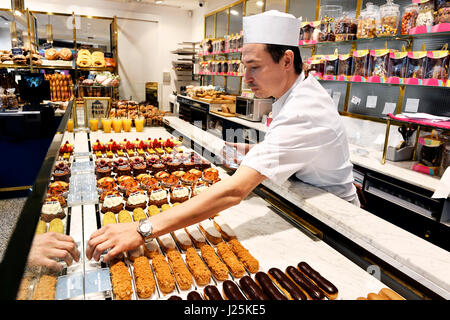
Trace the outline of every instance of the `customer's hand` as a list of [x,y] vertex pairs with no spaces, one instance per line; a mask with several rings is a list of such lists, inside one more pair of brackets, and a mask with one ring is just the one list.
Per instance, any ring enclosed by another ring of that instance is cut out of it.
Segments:
[[88,243],[88,247],[86,250],[86,256],[89,260],[93,258],[97,261],[99,261],[101,255],[107,250],[109,250],[107,254],[103,257],[103,262],[109,262],[116,256],[121,253],[129,251],[137,248],[144,243],[142,236],[137,232],[138,222],[131,222],[129,223],[109,224],[99,229],[92,234]]
[[58,263],[56,259],[63,260],[69,267],[74,261],[78,262],[80,257],[80,253],[72,237],[63,234],[51,232],[35,235],[28,258],[29,265],[34,266],[43,266],[56,271],[61,271],[64,267],[62,264]]

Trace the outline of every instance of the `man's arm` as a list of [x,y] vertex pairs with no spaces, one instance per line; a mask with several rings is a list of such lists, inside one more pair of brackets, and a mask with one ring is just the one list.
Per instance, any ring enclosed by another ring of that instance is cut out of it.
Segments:
[[[157,237],[162,235],[199,222],[212,216],[226,209],[239,203],[259,184],[266,178],[257,171],[249,167],[243,166],[238,168],[232,176],[213,185],[204,192],[179,205],[168,210],[163,213],[150,217],[149,219],[153,226],[153,236]],[[137,232],[138,222],[131,223],[111,224],[103,227],[92,234],[86,252],[87,258],[98,260],[101,254],[107,249],[111,249],[104,258],[105,263],[109,261],[116,255],[136,248],[143,244],[143,240],[140,234]]]

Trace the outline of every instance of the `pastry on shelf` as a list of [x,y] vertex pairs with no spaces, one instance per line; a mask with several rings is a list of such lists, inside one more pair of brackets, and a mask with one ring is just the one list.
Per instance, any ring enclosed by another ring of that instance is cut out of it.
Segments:
[[116,189],[117,187],[115,180],[111,177],[104,177],[97,180],[97,187],[101,193],[105,191],[111,191]]
[[219,175],[217,171],[210,170],[208,170],[213,168],[211,168],[207,169],[203,172],[203,174],[202,179],[210,184],[213,184],[219,181]]
[[113,290],[114,295],[117,300],[131,300],[133,292],[132,287],[132,278],[126,265],[121,261],[117,261],[110,267],[111,279]]
[[44,201],[44,203],[46,203],[52,201],[57,201],[62,205],[60,206],[65,207],[67,206],[67,202],[65,198],[61,195],[56,195],[58,196],[47,196]]
[[67,140],[60,148],[59,152],[60,154],[64,154],[67,153],[72,154],[74,150],[74,145],[69,143]]
[[95,172],[97,179],[100,179],[105,177],[109,177],[111,176],[112,168],[111,160],[102,158],[101,159],[97,159],[95,167]]
[[152,270],[151,271],[150,263],[147,257],[142,256],[134,259],[133,265],[133,269],[137,293],[140,298],[147,298],[151,297],[155,290],[155,282]]
[[207,285],[203,290],[204,295],[206,300],[210,300],[217,301],[224,300],[222,296],[216,286],[212,285]]
[[59,56],[58,51],[54,48],[48,48],[50,49],[46,49],[44,54],[46,59],[49,60],[57,60]]
[[161,180],[161,185],[166,188],[169,188],[177,186],[179,182],[179,178],[174,175],[170,174],[168,175],[164,175],[164,176]]
[[133,189],[133,192],[130,193],[127,198],[125,207],[127,211],[128,210],[133,211],[134,209],[139,208],[145,209],[147,206],[147,202],[148,198],[147,194],[144,190],[138,189]]
[[185,251],[193,246],[192,242],[189,236],[184,229],[179,229],[172,232],[172,234],[174,239],[180,248],[184,251]]
[[41,212],[41,219],[46,222],[49,222],[56,218],[63,219],[67,216],[65,215],[64,210],[59,202],[60,201],[48,201],[50,202],[46,202],[42,205]]
[[175,289],[175,281],[171,273],[169,265],[163,255],[157,253],[152,259],[152,263],[155,274],[159,287],[161,291],[164,295],[173,292]]
[[54,232],[62,234],[64,234],[64,226],[62,220],[59,218],[55,218],[51,220],[49,224],[48,232]]
[[163,235],[158,237],[158,241],[160,244],[163,251],[167,253],[172,250],[176,250],[176,244],[170,234],[165,234]]
[[197,284],[200,286],[204,286],[210,283],[211,276],[211,272],[206,266],[194,248],[188,248],[185,255],[186,263]]
[[188,200],[189,198],[190,190],[185,186],[183,186],[179,185],[181,186],[175,186],[171,187],[170,199],[171,203],[174,203],[179,202],[177,203],[182,203]]
[[253,257],[247,249],[236,239],[231,239],[228,243],[231,249],[239,259],[244,265],[248,271],[252,273],[256,273],[259,269],[259,263],[257,259]]
[[222,215],[218,215],[213,218],[213,221],[214,225],[219,232],[226,241],[229,241],[233,239],[236,239],[237,237],[235,233],[231,227],[228,224]]
[[191,187],[191,197],[195,196],[205,191],[209,188],[209,183],[208,183],[205,181],[196,181]]
[[44,220],[39,220],[35,230],[35,234],[42,234],[47,232],[47,226],[46,222],[42,221]]
[[128,160],[123,158],[120,158],[116,161],[114,161],[115,171],[116,172],[118,177],[123,176],[131,176],[131,168],[130,164]]
[[155,154],[151,155],[153,154],[149,155],[146,159],[146,161],[147,167],[151,168],[153,164],[160,163],[160,157],[157,155]]
[[121,210],[118,215],[118,222],[121,223],[125,223],[132,222],[132,218],[129,212],[125,210]]
[[151,241],[146,241],[144,244],[143,249],[144,247],[144,254],[147,258],[151,259],[158,254],[160,254],[159,247],[156,240],[154,239],[149,240]]
[[159,181],[157,179],[150,175],[146,174],[145,176],[142,176],[139,182],[141,188],[142,188],[145,190],[151,189],[151,188],[159,185]]
[[135,208],[133,211],[133,220],[136,222],[147,218],[147,216],[142,208]]
[[115,215],[113,212],[106,212],[103,217],[102,224],[102,226],[113,223],[117,223]]
[[192,174],[195,175],[199,180],[202,176],[202,171],[199,170],[194,168],[195,169],[191,169],[187,172]]
[[180,170],[176,171],[173,171],[171,174],[175,176],[180,179],[181,179],[181,177],[187,172]]
[[155,163],[149,168],[154,176],[158,178],[158,173],[160,173],[160,172],[168,174],[169,173],[165,172],[166,168],[166,165],[162,163]]
[[220,242],[217,246],[217,253],[220,258],[224,261],[228,268],[230,272],[235,278],[239,278],[243,276],[245,273],[245,269],[242,263],[241,263],[233,252],[226,243],[227,242]]
[[211,271],[214,277],[219,281],[223,281],[228,279],[229,275],[229,271],[227,267],[219,258],[216,254],[214,250],[210,245],[206,244],[201,247],[201,255],[203,259],[204,259],[208,267]]
[[58,195],[66,196],[68,192],[69,188],[69,184],[67,182],[61,181],[55,181],[49,185],[47,193],[51,196],[60,196]]
[[167,210],[171,209],[171,208],[170,204],[163,204],[161,207],[161,212],[167,211]]
[[99,202],[102,203],[103,203],[104,199],[108,196],[121,196],[120,192],[117,190],[110,190],[102,192],[99,198]]
[[104,213],[110,211],[117,214],[118,213],[123,210],[124,207],[123,200],[122,196],[118,195],[107,195],[103,201],[101,208],[101,212]]
[[67,48],[62,48],[58,53],[59,58],[62,60],[67,61],[71,61],[73,59],[73,55],[72,50],[71,50]]
[[105,60],[104,53],[100,51],[96,51],[91,54],[92,67],[105,67]]
[[176,161],[171,161],[166,163],[167,171],[170,173],[172,173],[179,170],[180,167],[180,163]]
[[172,161],[174,160],[172,155],[168,154],[163,154],[162,156],[161,154],[160,160],[161,158],[161,163],[166,164],[170,162],[174,162]]
[[150,205],[148,208],[148,212],[150,216],[152,216],[160,213],[160,212],[159,208],[155,205]]
[[80,49],[77,54],[76,64],[80,67],[91,67],[92,65],[92,57],[90,51],[86,49]]
[[138,187],[138,182],[131,176],[128,175],[118,176],[117,181],[119,186],[119,190],[122,192],[128,192],[126,191],[137,187]]
[[181,182],[185,185],[190,186],[194,183],[198,181],[198,179],[196,175],[188,172],[181,177]]
[[135,177],[139,175],[139,174],[143,174],[146,173],[147,169],[146,163],[143,158],[138,156],[130,159],[131,161],[131,165],[133,173],[133,174]]
[[171,250],[167,252],[167,259],[174,275],[180,289],[183,290],[188,290],[192,287],[193,281],[192,276],[185,264],[182,258],[180,253],[176,250]]
[[54,181],[63,181],[69,183],[70,175],[71,177],[71,172],[69,164],[67,161],[60,161],[56,163],[56,164],[53,171],[53,175]]
[[198,228],[197,225],[192,225],[190,226],[189,226],[184,229],[190,237],[196,248],[199,249],[204,245],[206,244],[206,238]]
[[34,290],[32,299],[35,300],[53,300],[56,298],[55,297],[57,278],[56,276],[52,275],[43,274],[39,279],[36,285]]
[[168,204],[168,196],[167,192],[164,188],[157,186],[155,186],[150,189],[149,190],[149,205],[155,205],[159,207],[163,205],[164,204]]

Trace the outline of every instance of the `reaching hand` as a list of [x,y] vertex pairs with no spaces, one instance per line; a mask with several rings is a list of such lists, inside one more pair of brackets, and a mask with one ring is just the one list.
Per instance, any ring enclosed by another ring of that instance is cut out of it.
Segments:
[[65,261],[68,266],[72,264],[74,259],[77,263],[80,257],[80,253],[72,237],[63,234],[51,232],[35,235],[28,258],[28,263],[33,266],[43,266],[56,271],[62,271],[63,265],[57,262],[55,258]]
[[126,252],[137,248],[144,243],[142,236],[137,232],[138,222],[131,222],[129,223],[109,224],[103,227],[92,234],[88,243],[88,247],[86,250],[86,256],[89,260],[93,258],[98,262],[102,253],[109,249],[108,253],[103,258],[103,262],[110,262],[114,257],[123,252]]

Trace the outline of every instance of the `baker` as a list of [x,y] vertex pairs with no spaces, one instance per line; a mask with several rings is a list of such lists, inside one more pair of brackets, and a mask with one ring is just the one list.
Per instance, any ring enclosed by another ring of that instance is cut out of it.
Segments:
[[314,77],[305,78],[302,72],[302,63],[298,43],[301,22],[292,15],[275,11],[269,11],[264,13],[243,18],[244,42],[242,53],[242,61],[246,69],[244,79],[257,97],[274,97],[273,118],[263,141],[255,145],[243,145],[246,155],[235,173],[229,178],[212,185],[208,190],[165,212],[137,222],[118,224],[110,224],[98,230],[91,235],[86,252],[88,259],[93,258],[98,261],[103,252],[109,249],[103,260],[107,262],[120,253],[135,249],[147,240],[199,222],[239,203],[257,186],[267,178],[279,184],[294,176],[304,182],[323,189],[359,206],[349,155],[348,143],[344,127],[333,101],[326,91]]

